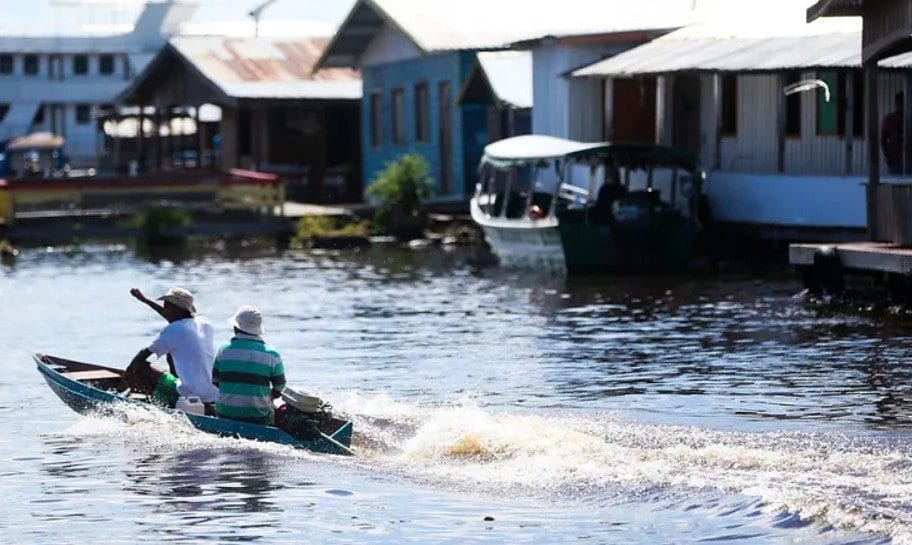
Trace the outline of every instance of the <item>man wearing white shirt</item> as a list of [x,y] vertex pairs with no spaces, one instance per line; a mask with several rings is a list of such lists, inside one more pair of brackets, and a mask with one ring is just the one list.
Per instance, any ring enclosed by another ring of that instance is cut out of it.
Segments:
[[149,364],[147,360],[152,353],[157,356],[168,355],[172,372],[163,372],[155,385],[153,399],[164,406],[174,407],[179,397],[197,396],[205,403],[214,403],[219,397],[218,389],[212,384],[212,370],[215,354],[213,328],[208,319],[196,313],[193,296],[188,290],[175,287],[157,299],[162,305],[146,298],[138,289],[132,289],[130,294],[154,310],[169,322],[149,346],[139,351],[130,364]]

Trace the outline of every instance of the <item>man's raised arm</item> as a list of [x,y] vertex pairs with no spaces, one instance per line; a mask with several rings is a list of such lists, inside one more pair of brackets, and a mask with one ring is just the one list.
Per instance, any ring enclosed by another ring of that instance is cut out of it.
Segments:
[[130,289],[130,294],[135,298],[148,306],[158,313],[161,316],[167,320],[167,316],[164,314],[164,310],[163,306],[154,301],[150,300],[144,296],[140,290],[136,288]]

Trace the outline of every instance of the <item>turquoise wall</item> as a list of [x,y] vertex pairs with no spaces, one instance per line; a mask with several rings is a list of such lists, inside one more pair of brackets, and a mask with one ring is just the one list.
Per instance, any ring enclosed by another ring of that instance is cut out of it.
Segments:
[[[483,124],[479,129],[474,116],[466,113],[464,108],[455,105],[475,57],[475,51],[462,51],[432,55],[402,61],[366,67],[362,70],[364,96],[362,100],[361,126],[365,185],[371,183],[387,163],[406,153],[418,153],[426,159],[436,184],[436,194],[443,196],[440,191],[441,170],[440,149],[440,82],[450,82],[451,149],[452,163],[450,192],[445,196],[463,196],[474,187],[475,166],[480,158],[477,142],[485,137]],[[420,83],[427,83],[429,95],[429,138],[427,142],[416,142],[415,112],[415,86]],[[402,145],[393,144],[392,121],[392,95],[395,88],[402,88],[404,92],[405,128],[405,139]],[[371,96],[377,91],[381,92],[382,124],[382,144],[375,148],[371,141]]]

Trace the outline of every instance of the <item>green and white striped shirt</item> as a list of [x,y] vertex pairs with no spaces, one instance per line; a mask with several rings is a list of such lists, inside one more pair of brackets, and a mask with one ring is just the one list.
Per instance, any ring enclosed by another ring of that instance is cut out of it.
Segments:
[[219,399],[216,405],[216,412],[220,417],[243,421],[266,424],[271,424],[273,419],[272,391],[280,392],[285,386],[284,368],[279,352],[266,344],[260,336],[238,333],[229,342],[221,346],[214,362],[212,380],[219,390]]

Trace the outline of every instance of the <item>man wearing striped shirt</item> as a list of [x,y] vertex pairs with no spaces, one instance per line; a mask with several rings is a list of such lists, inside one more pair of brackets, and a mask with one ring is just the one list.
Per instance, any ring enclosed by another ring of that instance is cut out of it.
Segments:
[[279,397],[285,386],[284,367],[279,353],[263,341],[262,315],[256,308],[245,306],[239,309],[229,321],[234,329],[234,337],[227,343],[220,347],[213,366],[212,380],[219,390],[219,398],[216,404],[216,412],[219,417],[246,422],[271,425],[274,417],[273,400]]

